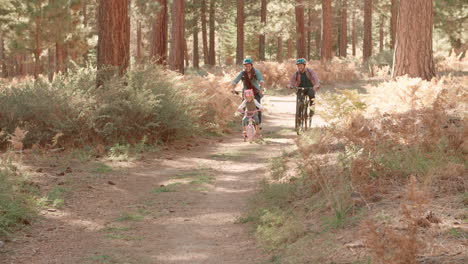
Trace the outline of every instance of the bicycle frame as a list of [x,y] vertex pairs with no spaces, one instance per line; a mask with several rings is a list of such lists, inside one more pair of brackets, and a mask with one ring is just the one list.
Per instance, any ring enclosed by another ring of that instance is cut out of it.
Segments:
[[[244,142],[248,140],[249,142],[253,141],[256,136],[257,132],[256,133],[257,129],[256,128],[258,124],[255,123],[257,122],[253,119],[254,113],[262,111],[257,109],[258,110],[250,111],[238,111],[245,114],[246,114],[246,116],[249,120],[248,119],[248,124],[246,128],[246,137],[244,137]],[[248,114],[251,113],[251,115]]]
[[306,89],[313,89],[313,87],[293,87],[296,91],[296,112],[295,125],[295,129],[298,135],[303,131],[307,130],[311,126],[312,118],[314,114],[314,110],[309,109],[309,102],[312,102],[312,106],[315,103],[311,99],[308,94],[304,93]]

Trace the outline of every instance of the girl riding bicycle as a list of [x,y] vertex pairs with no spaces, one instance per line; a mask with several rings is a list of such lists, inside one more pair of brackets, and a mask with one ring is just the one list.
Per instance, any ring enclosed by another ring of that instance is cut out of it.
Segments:
[[261,104],[255,99],[254,98],[254,94],[252,90],[249,89],[244,91],[244,98],[245,98],[238,108],[238,112],[244,113],[244,116],[242,120],[243,132],[244,138],[246,134],[246,128],[248,124],[249,120],[249,118],[252,118],[255,122],[256,126],[256,134],[260,136],[259,129],[259,122],[258,111],[261,111],[263,108]]

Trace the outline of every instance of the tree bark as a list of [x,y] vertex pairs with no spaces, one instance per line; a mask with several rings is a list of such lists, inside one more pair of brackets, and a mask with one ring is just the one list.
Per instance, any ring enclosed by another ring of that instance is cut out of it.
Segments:
[[[88,18],[87,7],[87,3],[85,2],[83,2],[82,10],[83,14],[83,24],[84,28],[87,28],[88,24]],[[83,55],[83,59],[85,64],[88,62],[88,50],[86,49]]]
[[142,62],[142,28],[141,21],[138,21],[137,24],[137,39],[136,56],[136,62],[137,64],[141,64]]
[[277,39],[277,44],[278,48],[277,55],[277,60],[278,62],[282,62],[283,60],[283,41],[281,36],[278,36]]
[[296,42],[297,50],[297,57],[300,58],[306,58],[306,39],[304,9],[304,4],[303,0],[296,0],[295,12],[296,14],[296,22],[297,38]]
[[38,79],[40,72],[41,68],[40,67],[40,55],[42,51],[42,47],[41,30],[41,17],[37,17],[35,20],[35,25],[36,29],[35,36],[35,44],[36,46],[34,50],[35,63],[34,66],[34,79]]
[[56,52],[55,59],[56,57],[55,62],[56,62],[55,69],[56,73],[63,73],[65,72],[64,61],[64,44],[62,44],[58,42],[56,42],[56,45],[55,54]]
[[364,26],[363,47],[363,61],[367,61],[372,54],[373,47],[372,42],[372,18],[373,0],[364,0]]
[[184,36],[184,51],[185,63],[185,67],[189,67],[189,63],[190,57],[188,51],[188,47],[186,38]]
[[237,0],[237,36],[236,57],[236,64],[238,65],[242,65],[244,57],[244,0]]
[[372,22],[372,13],[373,5],[372,0],[364,0],[364,28],[363,49],[363,61],[367,61],[372,54]]
[[384,18],[383,16],[380,17],[379,32],[379,52],[382,52],[384,48],[384,32],[383,28]]
[[117,73],[121,76],[124,74],[129,65],[130,55],[130,20],[128,12],[129,0],[122,0],[118,1],[110,0],[99,0],[98,21],[98,34],[97,57],[97,67],[98,71],[97,78],[97,85],[100,86],[109,78]]
[[321,28],[319,28],[319,29],[315,31],[315,43],[317,52],[317,56],[320,56],[321,52]]
[[347,9],[347,0],[342,0],[341,17],[341,21],[340,40],[340,56],[345,57],[347,57]]
[[[265,59],[265,45],[266,39],[265,34],[263,31],[262,34],[259,35],[259,59],[260,61],[264,61]],[[266,0],[262,0],[261,3],[261,21],[262,27],[263,29],[266,25],[267,4],[267,2]]]
[[5,51],[4,44],[4,40],[3,33],[0,32],[0,63],[2,70],[1,77],[6,78],[7,76],[7,69]]
[[203,53],[204,63],[205,65],[209,64],[208,61],[209,56],[209,52],[207,36],[207,28],[206,23],[207,25],[206,12],[206,0],[202,0],[201,5],[201,13],[202,31],[202,35]]
[[51,83],[53,81],[54,73],[55,73],[54,68],[54,54],[52,48],[49,48],[48,51],[48,79]]
[[215,0],[210,0],[209,21],[209,64],[213,66],[216,64],[216,59],[215,54],[216,56],[215,47]]
[[399,13],[397,27],[396,39],[392,77],[401,76],[407,74],[411,77],[418,77],[429,80],[436,75],[433,58],[432,43],[433,13],[433,1],[423,0],[400,0]]
[[391,37],[391,49],[394,49],[396,37],[396,32],[398,13],[398,0],[391,0],[391,23],[390,27]]
[[[307,32],[307,39],[306,43],[307,53],[307,60],[311,60],[311,49],[312,31],[312,8],[313,7],[309,6],[308,11],[308,20],[306,32]],[[309,4],[311,4],[310,2]]]
[[325,61],[328,61],[332,59],[332,4],[331,6],[332,2],[331,0],[322,0],[322,34],[321,59]]
[[171,34],[172,38],[171,45],[171,52],[169,65],[171,70],[178,71],[179,73],[184,74],[184,52],[185,48],[184,31],[185,27],[184,23],[185,17],[185,10],[184,0],[174,0],[172,10],[172,21]]
[[155,63],[163,65],[167,65],[167,58],[168,36],[168,14],[167,16],[168,11],[167,0],[157,0],[160,6],[160,9],[156,16],[156,18],[152,26],[152,32],[150,54],[151,60]]
[[352,55],[355,56],[356,56],[356,46],[357,42],[356,25],[355,12],[353,12],[352,21]]
[[289,59],[293,57],[293,41],[290,37],[287,42],[287,59]]
[[199,67],[199,56],[198,37],[198,28],[197,21],[198,20],[194,19],[194,24],[195,22],[193,33],[193,64],[194,68],[198,69]]

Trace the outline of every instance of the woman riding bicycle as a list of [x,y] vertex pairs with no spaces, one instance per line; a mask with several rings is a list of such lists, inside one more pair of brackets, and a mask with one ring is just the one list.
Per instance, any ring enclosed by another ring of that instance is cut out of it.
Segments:
[[311,101],[310,104],[312,104],[312,101],[315,97],[315,93],[319,90],[320,86],[319,80],[315,72],[310,68],[306,67],[306,61],[303,57],[296,60],[297,69],[299,69],[291,76],[290,81],[287,88],[297,87],[301,87],[305,88],[304,93],[308,94]]
[[[235,92],[234,88],[242,79],[243,83],[243,87],[242,94],[245,90],[249,90],[253,91],[254,96],[256,100],[259,104],[263,95],[263,91],[264,79],[260,71],[253,67],[253,60],[250,58],[245,58],[243,64],[245,69],[239,73],[232,83],[232,91]],[[259,125],[262,120],[261,112],[259,114]]]

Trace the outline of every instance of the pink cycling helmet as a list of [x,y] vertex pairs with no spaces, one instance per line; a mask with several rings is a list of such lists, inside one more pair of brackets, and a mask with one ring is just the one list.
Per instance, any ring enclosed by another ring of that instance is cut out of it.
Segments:
[[252,90],[249,89],[244,91],[244,96],[254,96],[254,94]]

